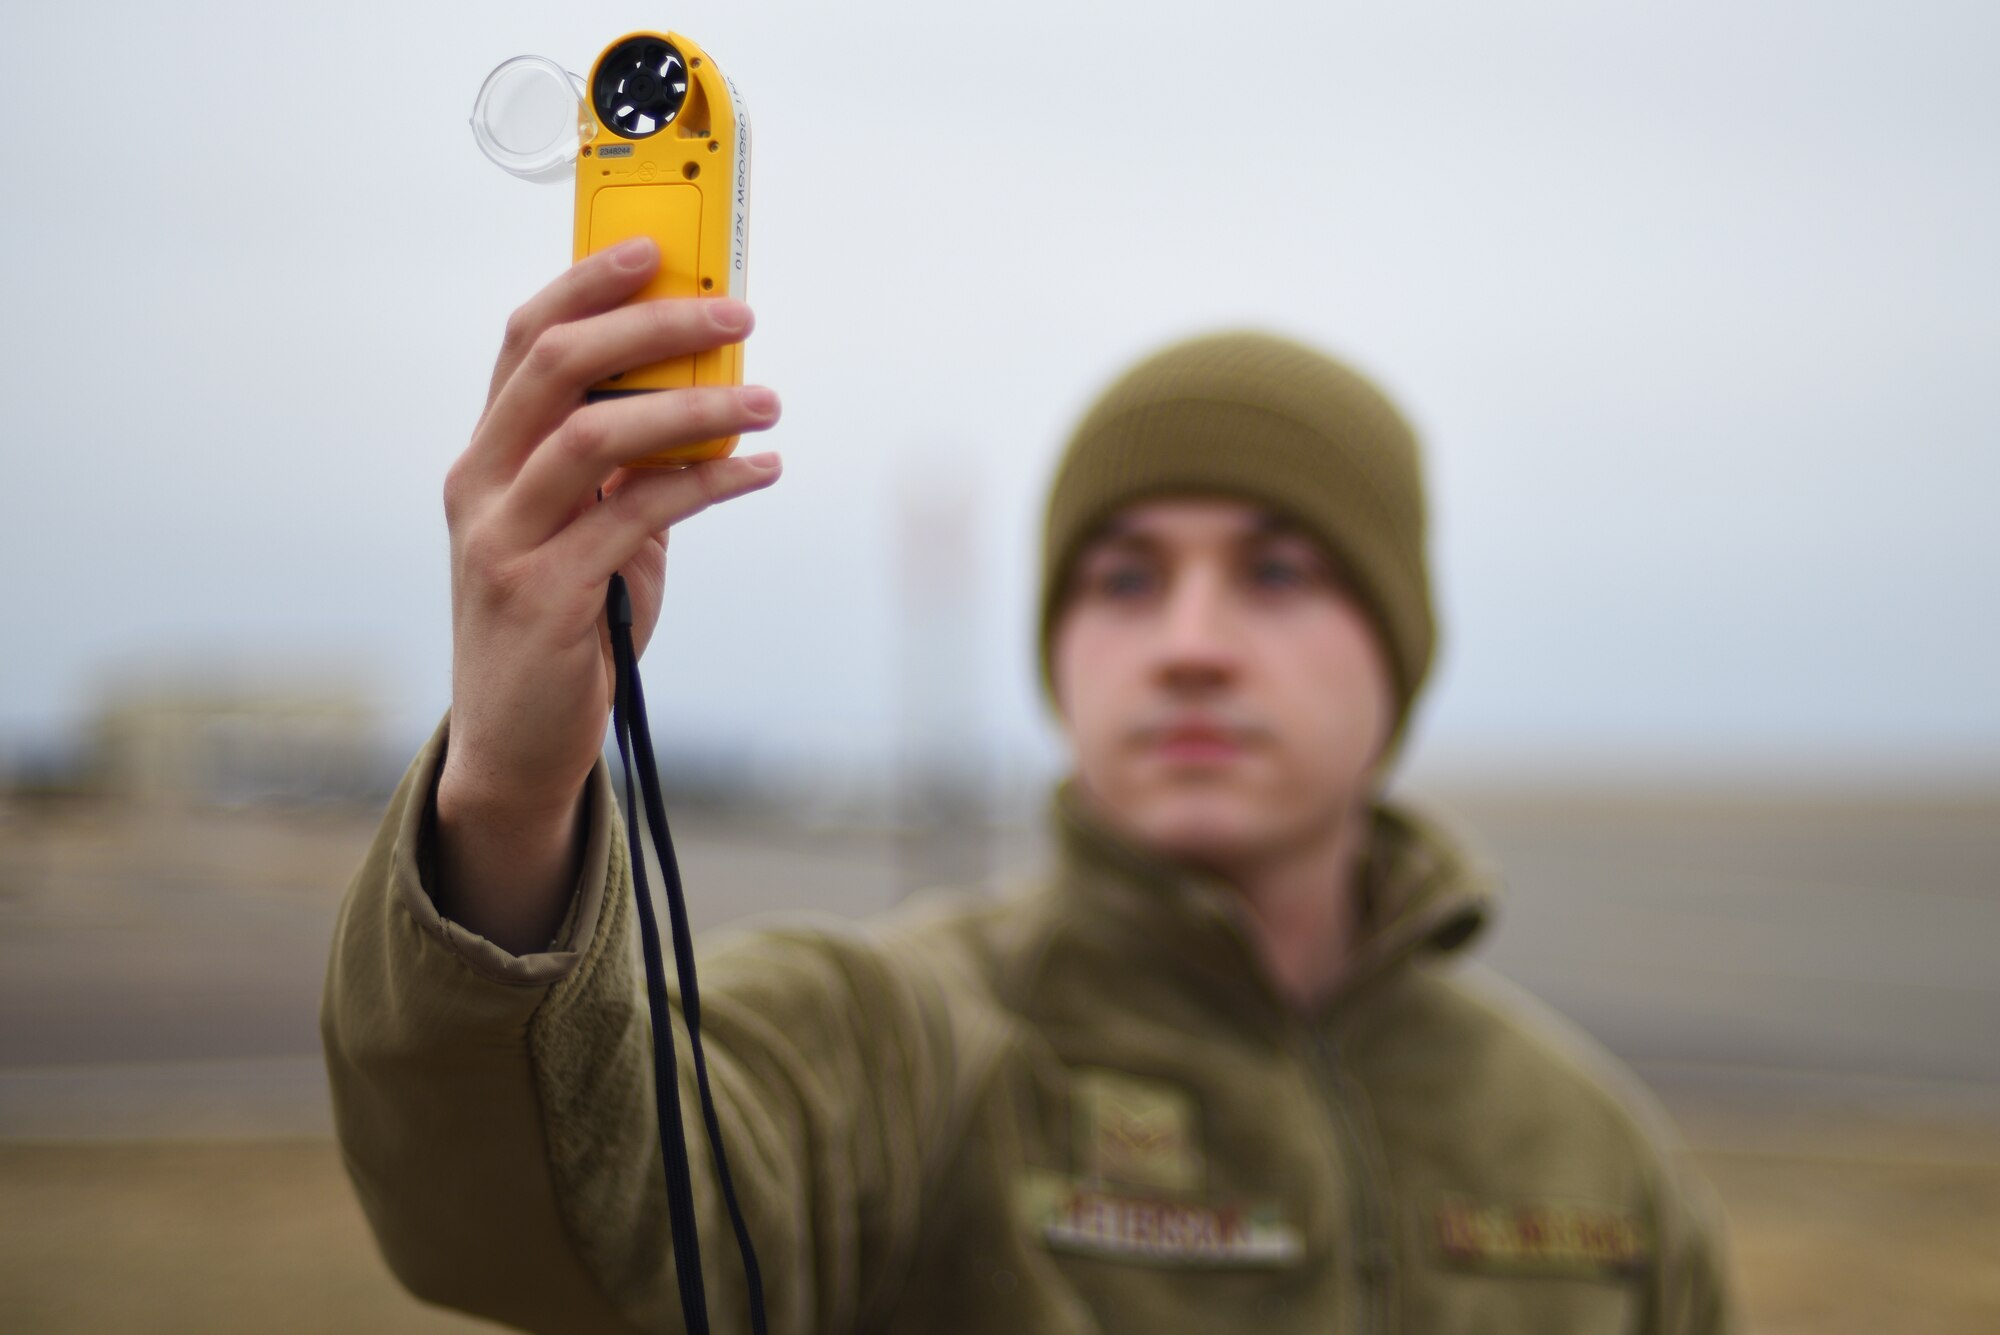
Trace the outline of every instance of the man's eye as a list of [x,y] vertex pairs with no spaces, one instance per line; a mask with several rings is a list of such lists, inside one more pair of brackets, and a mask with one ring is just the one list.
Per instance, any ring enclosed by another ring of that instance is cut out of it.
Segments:
[[1134,566],[1116,566],[1099,569],[1088,582],[1093,591],[1102,597],[1121,598],[1141,596],[1150,590],[1153,584],[1151,572],[1144,567]]
[[1310,581],[1311,572],[1302,564],[1296,561],[1282,558],[1266,557],[1252,561],[1249,572],[1252,583],[1262,589],[1283,589],[1303,586]]

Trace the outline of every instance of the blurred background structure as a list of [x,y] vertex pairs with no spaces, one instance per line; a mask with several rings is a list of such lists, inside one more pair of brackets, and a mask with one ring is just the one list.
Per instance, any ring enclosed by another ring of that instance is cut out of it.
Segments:
[[131,803],[155,803],[179,799],[219,805],[275,800],[353,800],[379,793],[381,746],[374,703],[360,689],[336,687],[312,690],[294,685],[270,694],[230,687],[219,673],[197,684],[177,686],[164,682],[124,690],[105,702],[89,724],[90,781],[104,798]]
[[[2000,329],[1999,11],[1972,3],[1699,2],[1656,11],[1588,5],[1090,4],[963,10],[884,0],[840,6],[384,5],[288,13],[237,3],[15,7],[0,13],[1,109],[36,153],[0,201],[0,1185],[0,1327],[24,1330],[468,1329],[401,1296],[373,1254],[329,1142],[314,1011],[335,904],[397,773],[448,703],[449,631],[441,478],[475,420],[505,316],[567,263],[569,195],[508,179],[478,155],[464,122],[480,80],[505,57],[539,51],[581,70],[612,36],[657,21],[698,36],[743,88],[756,129],[749,372],[785,395],[786,481],[679,533],[647,684],[701,922],[805,906],[863,914],[935,881],[1007,880],[1033,866],[1060,746],[1037,698],[1030,625],[1039,497],[1068,423],[1109,373],[1165,338],[1220,324],[1266,324],[1354,358],[1409,409],[1428,445],[1445,650],[1400,786],[1476,830],[1512,887],[1487,959],[1596,1033],[1660,1090],[1727,1202],[1760,1331],[2000,1328],[2000,648],[2000,402],[1990,388]],[[144,97],[77,75],[103,49]]]

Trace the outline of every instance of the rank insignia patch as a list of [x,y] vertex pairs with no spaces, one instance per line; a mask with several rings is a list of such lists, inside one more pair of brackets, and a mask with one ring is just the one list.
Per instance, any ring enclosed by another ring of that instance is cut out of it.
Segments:
[[1582,1274],[1630,1273],[1643,1267],[1652,1252],[1644,1227],[1628,1213],[1573,1205],[1539,1204],[1494,1206],[1453,1199],[1438,1207],[1434,1217],[1436,1243],[1445,1261],[1470,1268],[1517,1273]]
[[1019,1203],[1025,1223],[1050,1249],[1167,1266],[1234,1267],[1272,1267],[1293,1264],[1303,1252],[1301,1236],[1276,1207],[1205,1203],[1121,1194],[1053,1172],[1028,1169],[1019,1182]]
[[1194,1101],[1189,1091],[1171,1084],[1101,1069],[1077,1070],[1071,1086],[1076,1119],[1078,1166],[1081,1176],[1107,1183],[1171,1193],[1193,1192],[1200,1187],[1204,1165],[1197,1134]]

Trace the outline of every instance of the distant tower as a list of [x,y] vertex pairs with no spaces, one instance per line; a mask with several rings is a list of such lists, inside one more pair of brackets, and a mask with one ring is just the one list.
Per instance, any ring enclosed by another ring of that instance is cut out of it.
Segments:
[[984,583],[979,567],[977,454],[942,449],[911,452],[899,472],[897,566],[900,600],[899,738],[896,781],[902,890],[905,895],[928,886],[977,882],[987,874],[988,777],[990,742],[981,691],[982,674],[977,632]]

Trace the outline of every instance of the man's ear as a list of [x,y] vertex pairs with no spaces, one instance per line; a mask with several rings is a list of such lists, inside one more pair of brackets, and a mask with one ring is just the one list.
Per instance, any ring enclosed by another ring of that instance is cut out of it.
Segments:
[[1380,620],[1362,597],[1349,586],[1345,594],[1368,627],[1370,641],[1386,692],[1381,704],[1382,725],[1374,744],[1368,773],[1370,782],[1377,791],[1384,787],[1388,776],[1401,754],[1407,737],[1408,719],[1404,715],[1398,668]]
[[1040,666],[1044,701],[1068,739],[1070,722],[1057,671],[1061,645],[1074,604],[1071,587],[1074,577],[1075,563],[1072,559],[1054,586],[1046,627],[1041,639],[1042,659]]
[[1057,668],[1060,647],[1068,612],[1065,600],[1055,608],[1047,635],[1043,671],[1044,698],[1049,710],[1067,737],[1070,731],[1070,721]]

